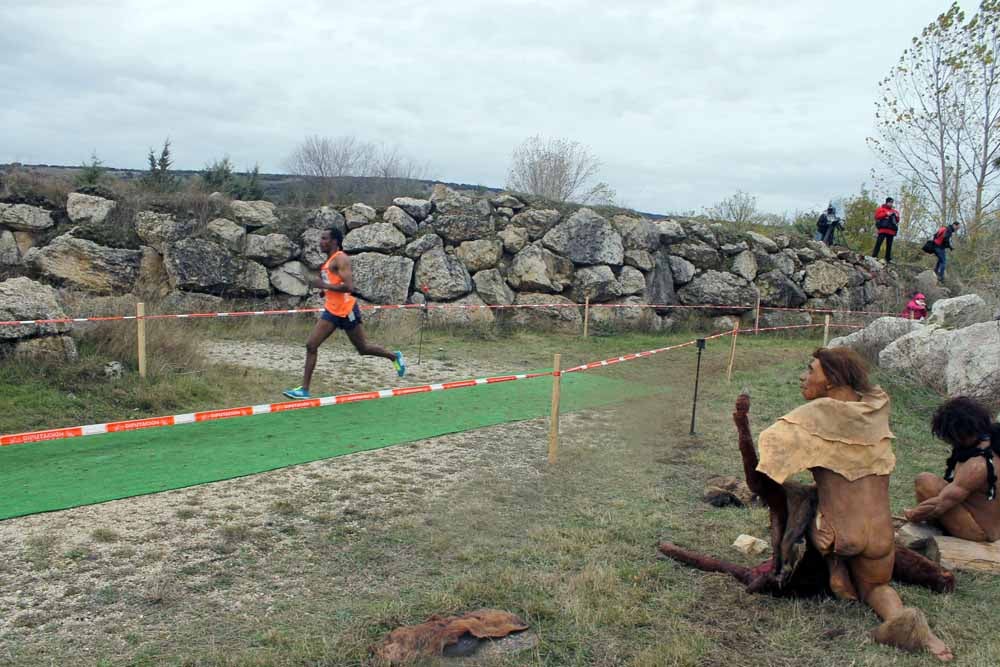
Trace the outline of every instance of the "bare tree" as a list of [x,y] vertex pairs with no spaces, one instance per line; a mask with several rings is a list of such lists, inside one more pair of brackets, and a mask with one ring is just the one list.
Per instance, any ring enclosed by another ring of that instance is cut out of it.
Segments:
[[706,214],[711,218],[733,224],[737,229],[744,229],[761,219],[761,214],[757,208],[757,201],[754,195],[738,190],[735,194],[706,209]]
[[376,151],[375,145],[352,136],[343,136],[334,138],[312,135],[305,138],[286,161],[286,167],[291,174],[328,179],[337,177],[366,175],[370,170]]
[[581,203],[610,204],[614,202],[615,192],[606,182],[595,182],[602,164],[587,148],[578,142],[560,138],[544,139],[537,135],[527,139],[513,151],[506,186],[510,190],[538,195],[559,202],[571,201]]

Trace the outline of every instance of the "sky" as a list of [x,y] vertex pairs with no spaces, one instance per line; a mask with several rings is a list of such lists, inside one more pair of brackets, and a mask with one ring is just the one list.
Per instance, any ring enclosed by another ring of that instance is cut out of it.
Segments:
[[655,213],[699,211],[740,190],[756,195],[760,209],[779,213],[822,209],[830,199],[856,192],[877,164],[864,139],[872,134],[877,82],[887,75],[914,35],[949,7],[947,0],[839,0],[698,0],[537,2],[274,0],[0,0],[0,163],[79,165],[95,153],[108,167],[143,168],[147,152],[170,136],[176,168],[197,169],[227,154],[238,167],[258,164],[264,172],[284,172],[288,156],[307,135],[351,136],[395,146],[429,166],[431,178],[503,187],[513,149],[531,135],[580,141],[602,162],[600,177],[615,189],[622,205]]

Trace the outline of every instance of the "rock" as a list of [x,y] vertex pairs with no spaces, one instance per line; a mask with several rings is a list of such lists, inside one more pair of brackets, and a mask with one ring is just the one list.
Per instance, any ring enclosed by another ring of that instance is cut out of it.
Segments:
[[510,323],[514,326],[527,328],[533,331],[544,330],[552,330],[567,333],[576,333],[581,332],[582,320],[580,308],[567,298],[558,295],[521,292],[515,299],[515,305],[527,305],[556,304],[549,307],[516,308],[509,313]]
[[633,296],[604,306],[590,308],[590,329],[595,332],[606,333],[615,333],[627,331],[643,330],[647,331],[654,330],[659,324],[659,318],[654,311],[642,298]]
[[[428,310],[428,321],[431,327],[446,328],[455,327],[464,330],[491,330],[494,326],[496,317],[491,309],[485,307],[485,303],[477,294],[471,293],[449,304],[444,308],[432,308]],[[464,306],[459,308],[455,306]]]
[[237,275],[236,279],[231,286],[227,293],[235,296],[266,297],[271,293],[271,286],[270,277],[267,270],[264,266],[253,261],[245,261],[243,268]]
[[172,291],[159,304],[158,310],[165,314],[202,313],[219,312],[223,310],[223,299],[218,296],[200,293]]
[[346,219],[338,210],[330,206],[323,206],[311,211],[306,218],[306,223],[309,228],[307,231],[313,230],[320,231],[336,228],[343,234],[347,234]]
[[519,210],[525,207],[524,203],[516,197],[510,194],[505,192],[491,199],[490,202],[495,208],[505,207],[514,210]]
[[412,259],[417,259],[426,252],[434,248],[443,248],[443,242],[441,238],[435,234],[426,234],[421,236],[407,245],[404,250],[404,254]]
[[749,246],[744,240],[736,243],[727,243],[720,246],[720,250],[722,254],[728,257],[731,256],[735,256],[745,252],[749,252]]
[[687,235],[683,228],[678,222],[671,220],[658,220],[653,223],[656,228],[659,235],[659,240],[662,245],[667,245],[683,241]]
[[300,261],[292,261],[271,270],[269,274],[270,284],[279,292],[295,296],[307,296],[310,292],[305,273],[305,267]]
[[21,260],[21,254],[13,233],[5,229],[0,229],[0,265],[4,265],[11,266],[20,264]]
[[619,277],[619,281],[621,285],[621,292],[622,296],[630,296],[644,292],[645,288],[645,278],[639,270],[629,266],[622,267]]
[[646,272],[652,269],[654,265],[654,261],[651,253],[643,250],[626,250],[624,253],[624,260],[625,264],[636,268],[641,271]]
[[746,280],[752,282],[756,277],[758,269],[756,260],[754,254],[748,250],[743,250],[734,259],[732,265],[732,272],[742,277]]
[[317,228],[305,229],[299,240],[301,248],[300,255],[303,264],[312,270],[319,270],[328,257],[327,253],[323,252],[320,247],[320,240],[324,230]]
[[407,213],[402,208],[395,206],[390,206],[383,214],[383,220],[393,225],[407,237],[413,237],[417,232],[417,222]]
[[[25,277],[19,277],[0,282],[0,321],[45,320],[66,318],[66,315],[59,304],[56,291],[52,287],[37,282]],[[68,330],[67,324],[49,324],[0,326],[0,341],[8,341],[28,337],[57,335]]]
[[896,317],[880,317],[864,328],[844,336],[835,338],[829,341],[828,347],[844,347],[853,349],[870,359],[878,359],[879,353],[888,345],[901,337],[925,326],[922,322]]
[[900,546],[919,551],[923,551],[929,539],[935,537],[943,535],[943,532],[936,526],[924,523],[919,523],[905,522],[895,530],[895,543]]
[[[222,295],[236,291],[235,285],[248,283],[252,279],[260,285],[256,270],[251,269],[252,273],[247,275],[247,261],[232,255],[217,243],[203,239],[182,239],[169,246],[164,254],[164,264],[172,289],[205,292]],[[263,283],[269,287],[269,279],[265,270],[263,276]]]
[[278,223],[279,221],[275,214],[275,205],[268,201],[259,200],[255,201],[245,201],[235,200],[230,203],[230,208],[237,222],[248,228],[252,229]]
[[729,315],[714,317],[711,325],[714,332],[729,331],[735,329],[740,320],[738,317]]
[[64,335],[19,339],[14,345],[12,355],[15,358],[29,360],[43,359],[52,360],[75,361],[79,358],[74,340],[70,336]]
[[347,229],[352,230],[365,226],[373,222],[376,217],[376,212],[374,208],[362,203],[355,203],[343,211],[345,217]]
[[807,295],[814,297],[822,297],[832,295],[848,284],[848,273],[839,266],[823,261],[816,261],[806,266],[803,287]]
[[452,243],[486,238],[494,235],[495,229],[489,203],[485,200],[477,200],[443,187],[443,195],[438,198],[432,196],[436,209],[432,225],[436,233],[446,241]]
[[212,240],[233,252],[238,254],[243,252],[246,235],[246,231],[242,226],[223,218],[218,218],[209,222],[206,228],[206,235]]
[[[760,316],[759,327],[764,328],[809,325],[814,323],[812,316],[808,312],[792,311],[774,311],[762,310]],[[751,319],[748,326],[753,326],[753,319]],[[753,311],[749,311],[746,315],[753,315]],[[822,321],[821,315],[818,321]]]
[[718,252],[711,246],[702,242],[696,241],[675,245],[671,247],[671,252],[675,255],[688,260],[700,269],[720,269],[722,266],[721,258]]
[[393,204],[401,209],[413,218],[417,222],[423,221],[430,213],[432,208],[432,203],[428,200],[405,197],[398,197],[393,200]]
[[529,234],[525,228],[514,226],[509,226],[499,232],[498,235],[506,252],[513,254],[520,252],[529,242]]
[[777,243],[769,238],[753,231],[746,233],[755,248],[759,248],[768,253],[774,253],[778,252],[779,248]]
[[472,289],[472,280],[464,266],[457,260],[447,255],[442,248],[436,247],[422,254],[416,264],[415,280],[417,285],[427,287],[425,294],[430,300],[440,301],[451,300],[468,294]]
[[107,363],[106,363],[103,369],[104,375],[106,379],[113,380],[121,379],[123,377],[125,370],[124,365],[118,361],[112,361]]
[[635,250],[656,251],[660,246],[660,235],[659,230],[650,220],[622,215],[612,217],[612,224],[621,235],[623,246],[626,250]]
[[608,301],[622,295],[621,285],[614,275],[610,267],[603,265],[580,268],[576,272],[573,284],[573,292],[576,303],[580,303],[588,296],[593,303]]
[[807,299],[806,294],[780,270],[773,270],[758,276],[755,282],[763,306],[787,308],[796,308],[804,304]]
[[104,222],[109,214],[117,205],[115,201],[99,197],[73,192],[68,195],[66,208],[69,219],[76,224],[100,224]]
[[514,303],[515,293],[508,286],[501,273],[495,269],[489,269],[478,272],[472,276],[476,291],[485,303],[492,305],[508,305]]
[[607,264],[617,266],[622,265],[624,250],[620,235],[605,219],[590,209],[582,207],[568,219],[552,228],[542,239],[544,246],[550,250],[571,260],[576,264],[584,265]]
[[939,300],[933,303],[928,323],[952,329],[963,328],[974,324],[991,320],[991,310],[984,300],[978,294],[968,294],[961,296]]
[[[792,276],[796,271],[799,264],[798,259],[792,251],[786,249],[774,254],[761,256],[759,252],[755,256],[758,262],[758,273],[773,270],[777,270],[788,276]],[[765,266],[771,267],[765,269]]]
[[779,249],[784,249],[789,247],[790,243],[789,237],[783,234],[775,235],[774,241]]
[[35,247],[35,239],[33,234],[29,232],[18,231],[14,231],[13,234],[15,240],[19,251],[22,257],[33,247]]
[[55,224],[50,212],[42,208],[25,204],[18,204],[0,203],[0,225],[10,230],[32,232],[42,231],[50,228]]
[[245,238],[245,256],[249,259],[260,263],[267,267],[272,268],[280,265],[296,257],[299,253],[299,249],[287,236],[280,234],[269,234],[265,236],[251,234],[247,234]]
[[401,248],[406,244],[406,239],[403,233],[393,224],[384,222],[382,223],[372,223],[362,227],[353,229],[345,236],[343,246],[344,252],[353,253],[366,251],[389,252]]
[[557,265],[559,258],[536,243],[528,246],[515,256],[508,271],[507,280],[510,285],[518,290],[526,292],[536,292],[540,291],[557,293],[562,291],[564,284],[556,274]]
[[695,241],[700,241],[713,247],[718,248],[718,241],[716,236],[712,229],[706,224],[699,222],[689,222],[687,229],[688,234]]
[[25,263],[48,280],[54,283],[98,294],[106,294],[130,292],[137,281],[142,254],[140,251],[108,248],[86,240],[64,235],[56,238],[47,246],[30,250],[24,259]]
[[646,284],[645,294],[650,303],[654,305],[672,305],[678,303],[677,295],[674,289],[674,278],[672,257],[666,248],[662,248],[654,255],[654,268],[647,273],[645,278]]
[[560,218],[559,211],[552,209],[531,209],[517,214],[510,220],[512,224],[523,228],[527,231],[529,239],[532,241],[542,238],[550,229],[556,225]]
[[923,293],[927,299],[927,303],[932,304],[939,300],[952,297],[949,289],[938,283],[937,276],[932,270],[928,269],[919,273],[914,280],[914,287],[913,291]]
[[495,267],[503,255],[503,245],[501,241],[482,239],[462,242],[456,250],[456,255],[463,263],[470,273],[476,272]]
[[514,214],[514,210],[510,208],[505,207],[501,207],[496,209],[496,213],[501,216],[510,219]]
[[377,253],[361,253],[351,257],[352,272],[356,291],[365,300],[379,304],[401,304],[406,302],[412,280],[414,263],[412,259],[398,256],[388,256]]
[[[756,287],[742,278],[729,273],[710,270],[697,275],[690,283],[678,290],[677,294],[682,304],[689,305],[703,305],[707,304],[723,306],[740,306],[744,309],[749,309],[754,307],[758,293]],[[728,308],[708,309],[708,314],[735,314],[739,309]]]
[[809,248],[797,248],[795,251],[798,260],[806,264],[816,261],[818,257],[817,253],[813,250]]
[[134,293],[145,299],[157,301],[170,293],[169,277],[166,272],[162,256],[152,248],[147,246],[140,247],[141,255],[138,278],[135,286]]
[[696,266],[682,257],[670,255],[669,258],[670,267],[673,275],[674,281],[677,285],[685,285],[693,279],[697,272]]
[[733,542],[733,547],[745,555],[757,556],[766,552],[770,549],[770,545],[763,540],[746,534],[742,534]]
[[177,221],[172,215],[150,211],[140,211],[135,215],[136,230],[137,234],[144,244],[155,249],[162,254],[170,243],[183,239],[188,239],[194,235],[196,230],[196,220]]
[[[752,492],[744,481],[731,476],[715,476],[706,480],[705,494],[708,495],[709,490],[716,490],[728,495],[728,504],[739,507],[748,506],[756,500],[756,495]],[[709,502],[706,497],[706,502]]]

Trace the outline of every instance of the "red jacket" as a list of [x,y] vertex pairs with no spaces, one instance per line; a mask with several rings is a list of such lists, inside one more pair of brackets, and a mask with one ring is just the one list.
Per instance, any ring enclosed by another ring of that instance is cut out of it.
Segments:
[[[887,204],[881,204],[878,208],[875,213],[877,232],[884,235],[895,236],[898,230],[899,212]],[[879,222],[887,218],[890,218],[887,225],[883,227],[879,227]]]
[[900,314],[900,317],[908,319],[921,320],[927,318],[927,311],[925,298],[923,294],[917,294],[914,298],[909,301]]

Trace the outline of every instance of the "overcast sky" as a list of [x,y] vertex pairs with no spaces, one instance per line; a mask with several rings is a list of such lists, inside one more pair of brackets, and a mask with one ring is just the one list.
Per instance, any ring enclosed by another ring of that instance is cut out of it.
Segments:
[[602,177],[614,187],[625,205],[652,212],[699,210],[740,189],[757,195],[761,208],[777,212],[822,208],[831,197],[856,192],[875,162],[864,141],[871,132],[876,86],[920,29],[948,8],[947,0],[870,1],[702,0],[490,3],[437,1],[241,0],[0,0],[0,162],[80,164],[94,151],[110,167],[144,167],[146,152],[170,135],[178,168],[197,169],[226,154],[240,167],[258,162],[263,171],[282,172],[288,155],[305,135],[348,135],[395,144],[431,165],[433,178],[502,187],[512,148],[532,134],[570,138],[588,146],[603,161]]

